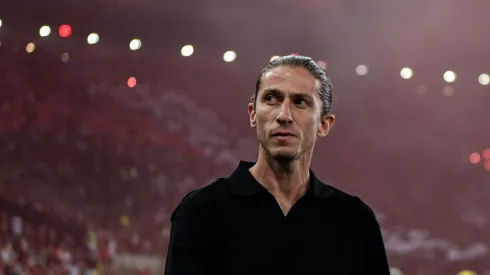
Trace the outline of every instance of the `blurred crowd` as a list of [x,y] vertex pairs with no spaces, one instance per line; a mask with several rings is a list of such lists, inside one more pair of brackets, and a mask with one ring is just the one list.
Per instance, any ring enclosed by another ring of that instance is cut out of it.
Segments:
[[149,110],[135,109],[101,89],[90,89],[66,73],[63,63],[41,58],[27,61],[24,53],[1,52],[0,73],[0,203],[2,232],[0,245],[4,274],[93,274],[97,272],[110,275],[112,258],[118,253],[132,253],[165,256],[170,229],[169,216],[185,193],[202,184],[202,179],[211,179],[218,166],[207,161],[203,149],[182,136],[178,131],[169,130],[171,123],[164,123]]
[[[1,258],[0,263],[2,274],[6,275],[13,274],[80,274],[93,274],[98,263],[97,255],[85,249],[83,244],[75,242],[71,234],[67,233],[66,228],[59,228],[57,223],[52,224],[54,227],[49,227],[43,224],[50,224],[49,218],[40,216],[33,212],[23,211],[23,207],[15,207],[15,205],[9,205],[3,201],[2,208],[8,211],[2,213],[0,217],[0,248]],[[26,217],[27,220],[25,220],[16,215],[12,215],[12,213],[18,213]],[[27,221],[34,221],[31,224]]]

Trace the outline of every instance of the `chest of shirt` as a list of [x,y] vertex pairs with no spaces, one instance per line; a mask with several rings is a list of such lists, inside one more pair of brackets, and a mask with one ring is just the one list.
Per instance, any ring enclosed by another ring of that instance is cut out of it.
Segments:
[[221,243],[220,245],[223,255],[226,274],[356,274],[356,266],[359,262],[360,248],[360,233],[347,216],[333,205],[331,207],[323,202],[305,199],[296,203],[285,218],[276,201],[264,200],[238,201],[233,204],[225,211]]

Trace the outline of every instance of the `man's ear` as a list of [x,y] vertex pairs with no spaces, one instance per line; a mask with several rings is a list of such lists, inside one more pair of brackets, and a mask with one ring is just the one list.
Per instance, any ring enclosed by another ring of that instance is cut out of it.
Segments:
[[335,122],[335,117],[333,114],[329,114],[327,115],[322,117],[318,130],[317,136],[319,137],[323,137],[327,136],[329,132],[333,126]]
[[248,106],[248,110],[250,122],[251,127],[254,128],[256,127],[256,111],[254,107],[254,103],[249,103]]

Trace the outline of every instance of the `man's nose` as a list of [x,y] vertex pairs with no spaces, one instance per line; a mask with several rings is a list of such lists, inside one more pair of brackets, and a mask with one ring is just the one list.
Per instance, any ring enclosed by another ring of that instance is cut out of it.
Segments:
[[287,124],[292,122],[292,119],[290,105],[288,101],[286,99],[282,104],[280,108],[280,112],[277,117],[277,122],[281,124]]

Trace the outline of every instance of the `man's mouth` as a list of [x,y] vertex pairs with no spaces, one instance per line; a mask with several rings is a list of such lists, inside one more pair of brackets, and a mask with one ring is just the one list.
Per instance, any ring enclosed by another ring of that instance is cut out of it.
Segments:
[[296,135],[290,132],[286,132],[280,131],[282,132],[277,132],[272,134],[271,137],[276,138],[286,138],[295,137]]

